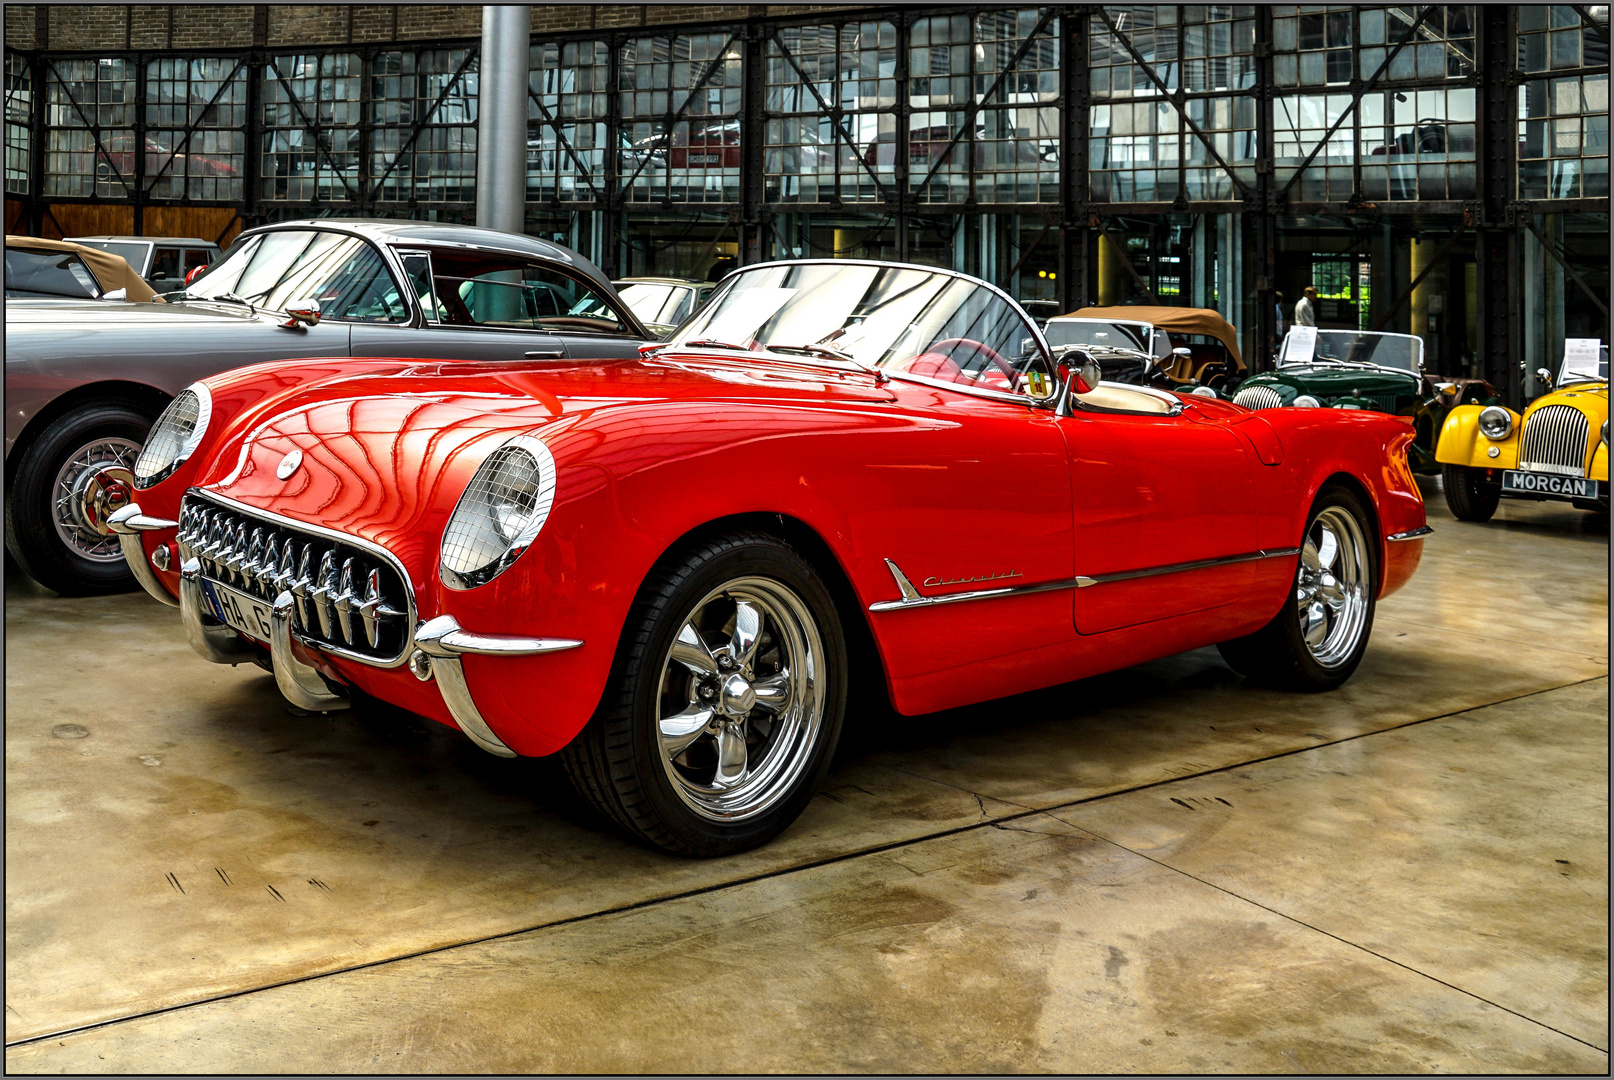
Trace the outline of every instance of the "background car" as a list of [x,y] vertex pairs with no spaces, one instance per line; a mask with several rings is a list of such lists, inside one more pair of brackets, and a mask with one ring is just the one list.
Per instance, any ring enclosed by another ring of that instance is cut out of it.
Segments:
[[613,281],[623,301],[658,338],[664,338],[686,319],[699,311],[716,287],[716,282],[669,277],[632,277]]
[[260,361],[297,357],[410,356],[503,362],[632,356],[651,335],[592,263],[568,249],[536,239],[467,227],[419,222],[360,222],[325,219],[282,223],[245,232],[205,274],[163,304],[108,305],[89,300],[12,300],[6,304],[6,546],[22,568],[42,584],[63,593],[105,592],[134,585],[106,518],[129,498],[132,465],[155,418],[184,386],[207,374]]
[[[1412,468],[1419,473],[1435,473],[1441,469],[1435,458],[1436,442],[1449,410],[1461,403],[1492,403],[1497,401],[1495,388],[1482,380],[1441,380],[1429,378],[1423,371],[1424,342],[1414,335],[1362,331],[1317,329],[1313,340],[1302,327],[1300,335],[1292,328],[1281,343],[1275,371],[1259,373],[1243,381],[1233,399],[1235,403],[1254,409],[1301,406],[1377,411],[1405,417],[1415,428],[1416,438],[1410,449]],[[1303,338],[1315,341],[1309,352],[1294,344]]]
[[1083,345],[1096,358],[1107,377],[1144,381],[1155,371],[1173,386],[1204,386],[1214,390],[1230,390],[1247,371],[1238,346],[1236,329],[1213,310],[1181,307],[1131,306],[1091,307],[1050,319],[1044,329],[1051,345]]
[[120,255],[75,243],[23,236],[6,236],[5,241],[5,296],[9,299],[85,299],[138,302],[151,301],[155,292]]
[[1298,689],[1329,690],[1348,679],[1365,651],[1375,603],[1410,578],[1429,529],[1403,450],[1412,433],[1383,415],[1295,410],[1261,416],[1222,401],[1101,382],[1091,362],[1064,374],[1024,312],[992,285],[948,270],[851,259],[753,264],[726,278],[708,307],[650,355],[608,364],[471,366],[407,359],[278,362],[206,378],[188,388],[164,414],[136,468],[137,500],[112,518],[129,562],[153,597],[176,607],[188,641],[209,661],[266,663],[293,704],[322,712],[346,707],[352,687],[457,728],[499,756],[554,754],[600,813],[642,842],[684,855],[720,855],[755,846],[784,830],[816,793],[852,701],[881,699],[909,716],[1043,687],[1214,643],[1237,671]]
[[[1576,507],[1606,514],[1610,507],[1609,472],[1609,349],[1606,345],[1579,355],[1566,352],[1554,388],[1534,401],[1520,415],[1498,402],[1465,405],[1452,409],[1441,429],[1435,455],[1442,467],[1444,495],[1453,514],[1462,521],[1489,521],[1503,497],[1537,500],[1554,499],[1569,501]],[[1550,371],[1541,370],[1543,381],[1552,383]]]
[[73,242],[101,249],[121,256],[159,292],[180,289],[191,272],[215,263],[223,254],[218,244],[198,238],[184,238],[100,235],[67,238]]

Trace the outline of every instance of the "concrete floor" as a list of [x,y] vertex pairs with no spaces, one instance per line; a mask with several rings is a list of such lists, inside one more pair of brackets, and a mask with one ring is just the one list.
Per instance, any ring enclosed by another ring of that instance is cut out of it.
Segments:
[[172,612],[139,595],[65,601],[14,578],[6,586],[6,1070],[16,1072],[335,1071],[1608,1072],[1608,534],[1606,520],[1552,504],[1507,503],[1488,526],[1454,523],[1431,485],[1433,536],[1413,585],[1382,606],[1364,665],[1340,692],[1304,697],[1245,687],[1208,649],[1039,693],[852,733],[825,792],[787,834],[763,850],[716,863],[669,859],[622,841],[577,810],[546,763],[493,759],[433,722],[382,709],[324,719],[290,710],[258,668],[215,668],[189,653]]

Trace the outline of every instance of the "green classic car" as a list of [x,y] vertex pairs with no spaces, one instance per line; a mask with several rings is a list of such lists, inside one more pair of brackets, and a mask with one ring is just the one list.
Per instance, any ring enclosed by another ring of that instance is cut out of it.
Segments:
[[1415,473],[1438,473],[1441,467],[1434,457],[1435,443],[1447,412],[1461,403],[1495,404],[1496,392],[1490,384],[1478,379],[1433,380],[1423,373],[1424,342],[1417,335],[1298,327],[1290,330],[1280,348],[1276,370],[1252,375],[1244,380],[1231,400],[1248,408],[1313,407],[1372,410],[1407,417],[1418,433],[1408,457]]

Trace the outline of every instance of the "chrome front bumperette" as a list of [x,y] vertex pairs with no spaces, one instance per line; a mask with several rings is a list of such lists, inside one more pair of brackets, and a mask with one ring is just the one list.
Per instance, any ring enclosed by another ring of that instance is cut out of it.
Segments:
[[410,666],[419,679],[435,678],[444,701],[458,727],[480,748],[501,757],[516,757],[515,753],[491,729],[477,707],[466,681],[460,657],[465,654],[493,656],[521,656],[563,651],[579,647],[584,643],[575,639],[539,638],[479,634],[464,630],[453,616],[442,615],[421,624],[415,629],[414,644],[430,662],[418,665],[412,657]]
[[183,564],[180,571],[180,590],[179,605],[187,639],[198,654],[211,662],[232,665],[253,661],[256,656],[256,649],[232,629],[206,614],[201,589],[201,566],[199,560],[191,559]]
[[351,703],[347,695],[334,686],[314,667],[298,658],[293,651],[292,626],[295,598],[288,589],[280,593],[271,609],[271,665],[278,688],[293,705],[311,711],[327,712],[348,708]]
[[1421,539],[1433,533],[1434,529],[1430,526],[1426,525],[1415,529],[1388,535],[1386,538],[1387,542],[1404,542],[1417,539]]
[[180,606],[180,602],[174,598],[160,582],[147,560],[139,533],[177,527],[178,522],[144,515],[138,504],[131,503],[112,514],[107,520],[107,525],[118,537],[123,555],[137,581],[152,597],[169,606]]

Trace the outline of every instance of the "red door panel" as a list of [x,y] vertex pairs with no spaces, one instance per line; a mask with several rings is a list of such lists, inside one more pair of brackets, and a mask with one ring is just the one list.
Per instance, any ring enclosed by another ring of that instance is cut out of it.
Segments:
[[[1075,536],[1075,574],[1080,578],[1152,570],[1210,559],[1250,554],[1258,550],[1252,470],[1259,467],[1241,440],[1223,426],[1194,423],[1185,417],[1079,413],[1060,422],[1071,461]],[[1254,580],[1254,562],[1237,563],[1093,584],[1074,590],[1075,626],[1081,634],[1092,634],[1214,608],[1240,600]]]

